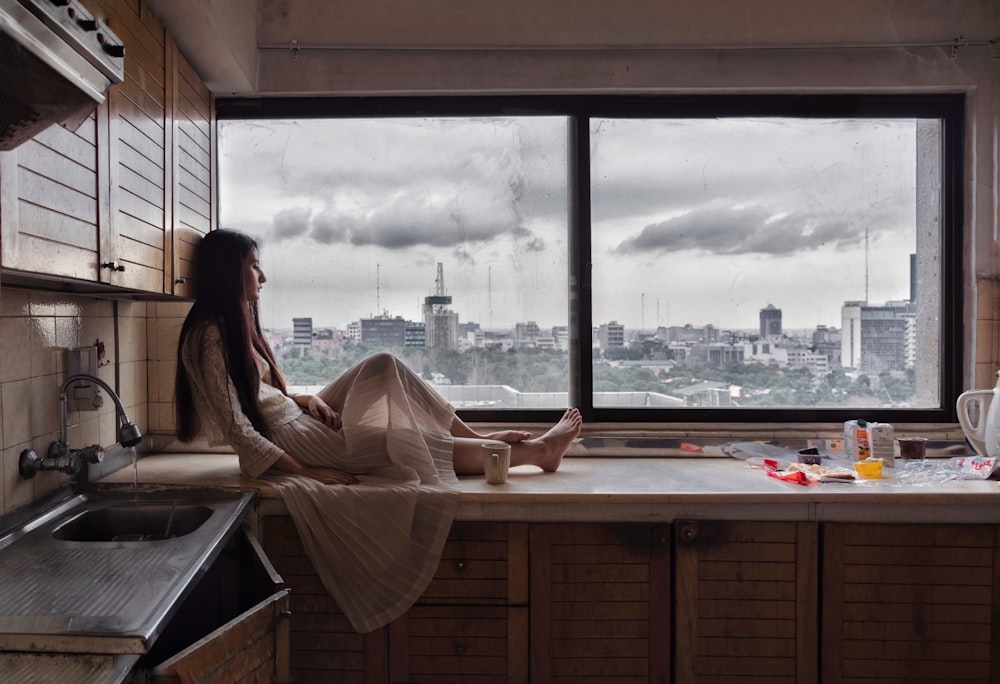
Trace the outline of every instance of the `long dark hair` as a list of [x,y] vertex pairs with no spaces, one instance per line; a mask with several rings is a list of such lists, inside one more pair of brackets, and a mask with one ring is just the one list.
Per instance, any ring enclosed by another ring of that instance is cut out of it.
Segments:
[[[182,326],[178,343],[175,388],[176,423],[178,438],[185,443],[194,439],[200,431],[200,423],[195,408],[189,379],[183,361],[182,352],[190,336],[204,331],[204,322],[217,324],[221,335],[226,371],[234,386],[243,412],[260,434],[269,435],[258,402],[260,373],[252,355],[255,349],[270,365],[272,385],[287,393],[285,381],[277,367],[273,353],[261,331],[257,302],[248,302],[245,292],[244,268],[247,256],[259,246],[254,239],[240,231],[221,229],[209,233],[202,238],[196,249],[195,260],[197,279],[197,296]],[[195,353],[201,355],[203,346],[200,340],[193,340]]]

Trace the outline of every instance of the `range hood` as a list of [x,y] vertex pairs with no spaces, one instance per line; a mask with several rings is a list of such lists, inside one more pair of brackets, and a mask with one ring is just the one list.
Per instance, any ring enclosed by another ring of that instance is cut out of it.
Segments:
[[76,0],[0,0],[0,150],[11,150],[53,124],[62,124],[74,130],[104,101],[109,86],[122,82],[124,74],[124,46],[103,21],[93,16]]

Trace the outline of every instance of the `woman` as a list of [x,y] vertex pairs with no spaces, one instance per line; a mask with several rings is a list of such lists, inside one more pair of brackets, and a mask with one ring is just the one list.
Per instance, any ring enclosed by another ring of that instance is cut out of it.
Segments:
[[480,435],[456,416],[453,407],[395,357],[381,352],[366,359],[314,395],[289,395],[273,354],[262,333],[258,316],[258,299],[266,278],[260,266],[257,242],[239,231],[219,230],[204,236],[197,249],[198,295],[182,327],[179,341],[176,386],[177,431],[182,442],[203,434],[212,445],[229,444],[239,456],[241,471],[250,478],[266,478],[284,499],[318,575],[358,632],[369,632],[399,617],[419,597],[432,577],[458,505],[457,474],[482,474],[480,446],[485,439],[511,442],[511,466],[529,464],[554,472],[582,427],[578,409],[569,409],[558,423],[540,437],[512,430]]

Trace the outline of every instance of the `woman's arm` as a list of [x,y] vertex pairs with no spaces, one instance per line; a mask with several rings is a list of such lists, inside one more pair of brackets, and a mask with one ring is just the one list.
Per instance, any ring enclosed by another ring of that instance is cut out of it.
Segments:
[[342,422],[340,414],[327,405],[325,401],[318,396],[309,394],[291,394],[290,396],[297,404],[315,418],[335,430],[339,430],[342,426]]
[[304,465],[285,452],[272,466],[274,469],[291,474],[309,477],[325,484],[356,484],[357,480],[352,474],[332,468],[317,467]]
[[198,337],[189,338],[190,349],[186,346],[183,361],[196,401],[196,405],[218,429],[222,437],[239,455],[241,470],[250,477],[257,478],[272,467],[280,471],[308,476],[323,482],[349,483],[352,477],[338,471],[331,473],[322,468],[306,467],[257,431],[243,412],[234,386],[225,370],[226,367],[219,329],[209,323]]

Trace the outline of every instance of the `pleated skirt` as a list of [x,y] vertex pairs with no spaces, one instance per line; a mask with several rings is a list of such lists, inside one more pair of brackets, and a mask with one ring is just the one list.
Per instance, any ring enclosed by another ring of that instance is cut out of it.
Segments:
[[353,485],[324,485],[312,479],[270,474],[266,476],[284,501],[320,580],[359,634],[372,631],[403,615],[424,591],[435,572],[459,503],[458,483],[452,464],[453,443],[450,431],[455,409],[395,357],[378,353],[361,362],[317,394],[342,415],[344,428],[336,432],[307,414],[274,430],[271,439],[289,454],[309,465],[334,467],[355,474],[359,482]]

